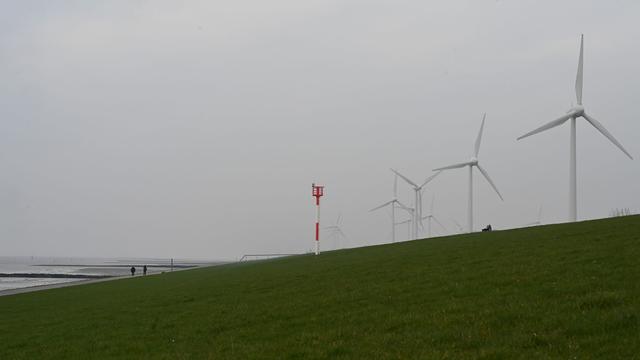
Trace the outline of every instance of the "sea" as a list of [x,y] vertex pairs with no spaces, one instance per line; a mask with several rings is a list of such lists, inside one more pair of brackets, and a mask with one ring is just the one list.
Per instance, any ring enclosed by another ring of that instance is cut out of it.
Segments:
[[107,277],[131,276],[130,270],[133,265],[136,269],[135,276],[143,275],[143,265],[147,265],[147,274],[152,274],[196,267],[214,265],[220,263],[212,261],[200,261],[184,259],[160,259],[129,258],[88,258],[70,257],[0,256],[0,294],[4,291],[8,290],[67,283]]

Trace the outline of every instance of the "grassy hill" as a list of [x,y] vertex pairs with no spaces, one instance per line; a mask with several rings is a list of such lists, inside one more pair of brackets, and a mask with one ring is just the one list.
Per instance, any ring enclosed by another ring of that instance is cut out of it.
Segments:
[[392,358],[483,358],[487,359],[536,358],[640,358],[640,215],[593,221],[446,237],[326,253],[318,257],[307,255],[269,261],[243,263],[0,297],[0,359],[87,358],[208,358],[213,359]]

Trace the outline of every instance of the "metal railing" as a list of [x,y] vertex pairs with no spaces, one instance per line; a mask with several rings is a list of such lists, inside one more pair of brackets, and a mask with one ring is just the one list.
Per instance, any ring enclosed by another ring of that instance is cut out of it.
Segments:
[[288,256],[301,255],[299,254],[244,254],[239,261],[240,262],[247,260],[251,258],[255,258],[255,260],[256,260],[260,258],[270,259],[268,258],[281,257]]

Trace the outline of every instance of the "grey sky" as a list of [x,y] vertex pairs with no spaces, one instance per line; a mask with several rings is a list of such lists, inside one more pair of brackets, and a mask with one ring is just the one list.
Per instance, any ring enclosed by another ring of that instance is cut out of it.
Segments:
[[[567,219],[569,126],[563,126],[518,142],[514,138],[565,113],[573,102],[580,33],[585,33],[584,103],[587,110],[607,127],[637,160],[631,161],[583,120],[578,123],[578,217],[584,219],[606,216],[612,208],[640,208],[640,179],[637,112],[638,50],[640,2],[634,1],[233,1],[56,1],[1,1],[0,12],[0,245],[4,255],[45,255],[234,258],[246,253],[307,251],[312,248],[314,209],[309,186],[314,181],[326,184],[322,218],[327,225],[341,213],[349,247],[389,241],[389,213],[367,213],[368,209],[390,199],[393,178],[388,168],[393,167],[420,182],[437,167],[469,159],[483,112],[488,114],[480,159],[506,199],[502,203],[484,180],[476,176],[477,226],[490,223],[497,228],[515,227],[535,220],[539,204],[543,205],[543,222],[558,222]],[[425,192],[426,208],[435,192],[437,215],[453,230],[451,219],[466,222],[466,171],[453,170],[437,177]],[[409,189],[400,182],[401,200],[409,200]],[[400,238],[406,237],[404,227],[397,230]]]

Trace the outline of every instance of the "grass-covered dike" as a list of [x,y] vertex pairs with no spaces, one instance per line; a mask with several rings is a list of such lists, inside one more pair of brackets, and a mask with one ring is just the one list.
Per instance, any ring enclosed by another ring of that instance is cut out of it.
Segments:
[[242,263],[0,297],[0,359],[85,359],[89,358],[218,359],[304,359],[308,358],[413,359],[607,358],[632,359],[640,356],[640,215],[593,221],[446,237],[325,253],[318,257],[308,255],[268,261]]

